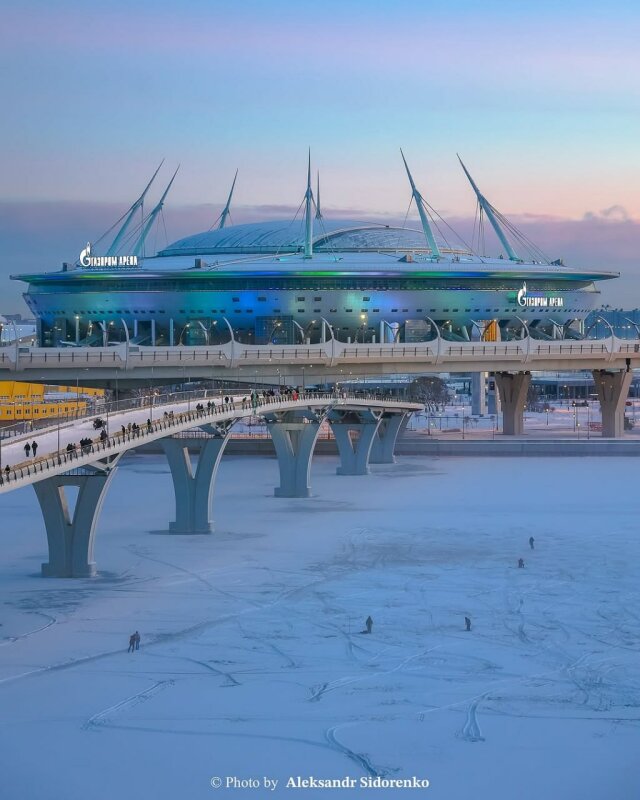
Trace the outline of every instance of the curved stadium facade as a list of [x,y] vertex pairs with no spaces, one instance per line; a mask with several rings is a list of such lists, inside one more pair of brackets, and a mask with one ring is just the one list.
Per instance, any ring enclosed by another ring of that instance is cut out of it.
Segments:
[[453,340],[520,338],[528,332],[536,338],[581,337],[585,315],[600,305],[598,284],[616,273],[572,268],[540,258],[526,260],[516,253],[513,230],[471,183],[478,197],[479,207],[496,231],[505,253],[497,258],[482,257],[466,247],[451,247],[445,242],[409,174],[422,225],[412,228],[323,218],[307,182],[305,216],[297,222],[279,221],[225,226],[230,199],[218,228],[179,240],[150,258],[140,256],[146,234],[165,197],[149,216],[134,247],[126,251],[125,229],[142,198],[137,201],[105,257],[88,256],[89,246],[76,264],[65,264],[59,272],[13,276],[29,285],[24,298],[38,321],[41,346],[101,345],[126,339],[143,345],[170,346],[214,344],[229,339],[231,329],[237,341],[290,343],[320,341],[332,335],[343,341],[422,341],[438,335]]

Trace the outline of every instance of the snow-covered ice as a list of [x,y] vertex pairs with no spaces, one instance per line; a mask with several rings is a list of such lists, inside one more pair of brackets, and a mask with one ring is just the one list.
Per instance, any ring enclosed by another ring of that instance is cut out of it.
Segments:
[[[313,498],[302,500],[276,499],[277,462],[270,458],[224,457],[213,502],[217,532],[210,536],[158,535],[172,517],[173,495],[168,467],[161,456],[132,456],[121,465],[104,504],[95,551],[100,575],[94,580],[57,580],[38,577],[47,542],[34,493],[29,487],[0,497],[3,527],[0,566],[0,744],[3,798],[50,800],[292,796],[282,785],[289,776],[429,778],[429,790],[341,789],[305,792],[303,796],[376,797],[423,796],[438,800],[638,797],[640,789],[640,611],[637,471],[628,458],[540,459],[451,459],[405,458],[366,477],[336,477],[334,457],[313,459]],[[210,788],[213,776],[280,779],[277,791]],[[128,635],[137,628],[143,637],[140,652],[127,654]],[[368,614],[374,619],[372,636],[361,634]],[[472,617],[472,632],[464,631],[464,615]]]

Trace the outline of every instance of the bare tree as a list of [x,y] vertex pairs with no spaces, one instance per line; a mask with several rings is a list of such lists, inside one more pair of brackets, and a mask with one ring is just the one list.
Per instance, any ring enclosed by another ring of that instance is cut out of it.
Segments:
[[444,381],[440,378],[436,376],[414,378],[410,386],[410,393],[419,402],[424,403],[426,411],[433,412],[443,408],[450,399],[449,392]]

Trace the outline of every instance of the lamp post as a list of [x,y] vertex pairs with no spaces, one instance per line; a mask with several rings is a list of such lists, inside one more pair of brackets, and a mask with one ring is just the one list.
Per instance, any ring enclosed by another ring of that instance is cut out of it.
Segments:
[[178,345],[182,345],[182,338],[186,330],[190,327],[190,323],[188,321],[183,327],[178,340]]
[[271,339],[273,335],[277,329],[278,328],[282,326],[282,322],[280,321],[276,321],[268,337],[267,338],[267,344],[272,343]]
[[356,332],[356,345],[358,341],[358,335],[361,329],[362,331],[362,343],[365,344],[367,314],[361,312],[360,317],[361,322],[360,326]]

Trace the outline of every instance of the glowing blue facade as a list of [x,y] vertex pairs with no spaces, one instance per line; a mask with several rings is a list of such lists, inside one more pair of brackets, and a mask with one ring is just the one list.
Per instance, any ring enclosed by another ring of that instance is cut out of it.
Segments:
[[153,257],[140,259],[137,267],[98,268],[67,265],[59,272],[15,276],[29,285],[24,298],[38,321],[41,345],[101,344],[125,339],[158,346],[211,344],[228,339],[230,326],[239,341],[292,343],[334,335],[344,341],[417,340],[432,337],[434,323],[451,339],[476,339],[491,321],[496,320],[503,338],[518,337],[526,326],[541,338],[579,331],[581,319],[600,304],[598,282],[614,277],[614,273],[571,269],[566,266],[479,257],[469,252],[441,247],[440,257],[433,258],[422,231],[342,220],[324,220],[315,228],[312,257],[305,256],[305,231],[301,223],[277,222],[245,224],[199,233],[176,242]]

